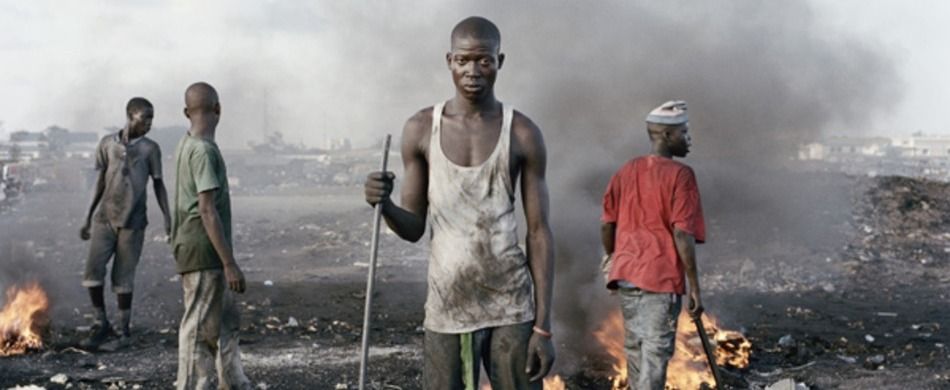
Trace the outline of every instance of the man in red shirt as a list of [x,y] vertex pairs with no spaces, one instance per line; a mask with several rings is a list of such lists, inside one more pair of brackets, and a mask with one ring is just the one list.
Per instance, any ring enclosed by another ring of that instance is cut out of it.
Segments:
[[604,265],[608,289],[620,291],[625,326],[625,345],[631,389],[664,389],[667,364],[673,353],[677,318],[681,308],[681,299],[689,283],[689,314],[698,315],[702,310],[695,258],[695,244],[705,242],[705,229],[699,192],[692,169],[687,165],[674,161],[673,157],[685,157],[691,147],[686,102],[670,101],[653,110],[646,118],[648,134],[652,143],[652,153],[629,161],[614,174],[604,195],[601,236],[606,255]]

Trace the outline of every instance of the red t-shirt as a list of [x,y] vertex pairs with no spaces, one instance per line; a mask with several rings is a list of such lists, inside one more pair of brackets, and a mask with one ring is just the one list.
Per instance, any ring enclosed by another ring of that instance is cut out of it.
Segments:
[[651,155],[633,159],[619,169],[612,178],[604,195],[602,223],[616,223],[615,244],[612,267],[609,273],[608,287],[623,279],[646,291],[685,294],[685,280],[683,267],[679,259],[674,240],[674,228],[692,234],[698,243],[705,242],[705,228],[699,192],[694,173],[689,166],[664,157]]

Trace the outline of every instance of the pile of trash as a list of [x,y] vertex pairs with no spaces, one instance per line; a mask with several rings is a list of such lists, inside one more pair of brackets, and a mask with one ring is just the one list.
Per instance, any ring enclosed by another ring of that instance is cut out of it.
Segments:
[[849,246],[848,252],[855,254],[860,261],[890,260],[902,262],[914,262],[927,266],[945,263],[950,257],[950,183],[897,176],[871,177],[855,200],[854,222],[858,236]]

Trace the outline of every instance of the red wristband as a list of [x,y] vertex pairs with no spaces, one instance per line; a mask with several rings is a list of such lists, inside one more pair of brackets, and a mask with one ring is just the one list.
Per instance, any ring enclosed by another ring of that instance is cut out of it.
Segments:
[[546,338],[550,338],[553,336],[551,332],[546,331],[542,329],[537,326],[533,326],[532,331],[533,329],[533,332],[538,334]]

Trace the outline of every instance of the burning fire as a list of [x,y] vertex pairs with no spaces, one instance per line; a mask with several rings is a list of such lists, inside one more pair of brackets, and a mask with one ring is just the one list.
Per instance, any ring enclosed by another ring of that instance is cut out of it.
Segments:
[[613,364],[610,379],[612,383],[612,389],[621,390],[628,389],[626,356],[624,346],[624,325],[622,316],[620,310],[614,310],[610,314],[606,321],[594,332],[594,336],[606,349],[607,354],[612,358]]
[[[699,336],[692,320],[684,310],[679,316],[675,347],[675,353],[668,366],[666,390],[689,390],[700,389],[705,382],[710,388],[715,381],[708,366]],[[740,369],[748,368],[751,351],[751,343],[739,332],[723,329],[716,319],[704,313],[703,318],[704,327],[711,343],[716,346],[715,355],[718,366]],[[594,334],[595,338],[603,345],[613,361],[612,390],[627,389],[627,375],[626,358],[623,345],[624,330],[622,317],[619,310],[613,312]]]
[[[543,378],[543,390],[565,390],[565,384],[562,378],[558,375],[554,375]],[[483,381],[481,387],[480,385],[480,390],[492,390],[491,385],[487,381]]]
[[48,326],[47,310],[48,306],[48,297],[38,283],[33,282],[20,289],[15,285],[6,290],[6,301],[0,314],[0,356],[8,356],[22,354],[31,349],[39,349],[43,347],[42,334]]
[[556,375],[544,378],[543,389],[548,390],[561,390],[565,389],[565,383],[559,375]]
[[[679,316],[675,347],[675,353],[668,366],[666,390],[694,390],[703,389],[703,382],[711,389],[714,382],[714,377],[708,366],[699,336],[692,320],[684,310]],[[711,344],[716,345],[715,355],[718,366],[743,369],[749,366],[752,345],[740,332],[723,329],[716,319],[704,313],[703,323]],[[624,327],[622,315],[618,309],[610,313],[608,317],[593,334],[596,340],[604,347],[612,362],[610,377],[612,390],[626,390],[628,385],[626,359],[624,347]],[[552,375],[545,378],[543,389],[548,390],[564,390],[567,386],[560,375]],[[484,381],[479,388],[483,390],[491,390],[491,386]]]

